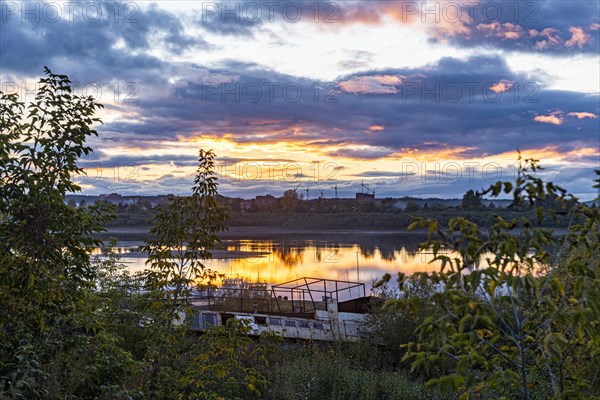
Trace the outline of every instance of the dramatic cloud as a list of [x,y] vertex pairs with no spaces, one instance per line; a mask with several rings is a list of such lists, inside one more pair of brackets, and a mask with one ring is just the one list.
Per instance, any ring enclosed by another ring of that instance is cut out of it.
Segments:
[[566,115],[570,117],[575,117],[579,119],[586,119],[584,118],[594,119],[598,118],[598,116],[592,113],[588,112],[570,112]]
[[524,35],[524,31],[522,27],[518,25],[511,23],[507,23],[501,24],[497,22],[493,22],[488,24],[478,24],[476,27],[477,30],[482,32],[486,37],[497,37],[503,40],[516,40],[520,38]]
[[538,122],[556,125],[561,125],[564,121],[564,119],[560,113],[553,113],[549,115],[539,115],[534,117],[534,120]]
[[570,33],[571,31],[572,37],[564,43],[568,47],[576,47],[581,48],[591,39],[590,35],[584,32],[583,28],[579,27],[570,27],[569,29]]
[[356,94],[395,94],[399,92],[396,86],[401,84],[403,76],[383,75],[375,75],[373,76],[358,76],[348,80],[337,83],[341,89],[346,92]]
[[596,2],[555,2],[551,1],[529,2],[501,2],[488,0],[480,2],[469,2],[461,3],[461,18],[456,21],[456,29],[447,31],[451,34],[444,36],[439,34],[436,25],[443,25],[450,17],[443,18],[444,13],[440,11],[441,21],[436,23],[430,23],[433,40],[440,42],[448,41],[466,47],[492,47],[510,50],[561,53],[570,53],[575,50],[595,54],[600,50],[600,38],[597,27],[600,4]]
[[[207,49],[211,46],[200,37],[187,35],[183,24],[175,14],[165,11],[152,4],[143,8],[134,2],[121,3],[117,2],[69,3],[33,2],[31,7],[25,2],[3,2],[0,8],[2,22],[0,26],[0,67],[5,83],[8,76],[17,75],[21,78],[39,76],[44,66],[67,75],[80,86],[103,85],[106,92],[124,92],[116,86],[123,86],[131,82],[137,85],[142,81],[167,84],[165,72],[170,70],[169,63],[154,51],[157,47],[167,54],[178,54],[193,49]],[[47,11],[48,7],[54,7],[59,14],[55,16]]]
[[359,159],[365,160],[374,159],[378,159],[382,158],[387,157],[393,154],[393,150],[386,148],[382,147],[364,146],[359,146],[357,147],[353,146],[349,148],[343,148],[331,151],[326,154],[333,157],[341,157]]
[[[161,98],[144,98],[138,103],[129,106],[130,112],[144,117],[131,123],[121,121],[108,123],[102,129],[111,132],[119,132],[130,139],[156,137],[188,138],[210,136],[245,145],[252,144],[300,143],[324,154],[367,159],[412,151],[437,151],[469,144],[468,156],[503,153],[517,148],[532,148],[549,141],[567,147],[575,138],[583,143],[593,143],[595,124],[588,123],[568,135],[545,127],[566,125],[563,114],[547,110],[577,109],[598,112],[597,98],[570,92],[544,90],[538,83],[511,71],[500,57],[476,57],[466,60],[446,58],[435,64],[413,69],[378,70],[344,77],[336,83],[316,85],[314,81],[281,74],[250,65],[230,64],[219,70],[204,70],[187,82],[181,81]],[[386,150],[370,151],[340,151],[326,148],[341,145],[364,145]],[[219,84],[203,84],[202,77],[235,77],[225,79]]]
[[[402,167],[415,164],[430,178],[437,166],[420,167],[421,162],[446,164],[476,161],[505,164],[514,159],[516,147],[552,161],[556,168],[567,163],[578,191],[590,183],[590,166],[598,164],[598,134],[600,127],[596,61],[600,40],[597,2],[482,2],[474,3],[365,0],[303,2],[284,0],[273,7],[247,0],[236,2],[193,3],[177,2],[98,2],[76,5],[71,19],[66,17],[63,4],[34,1],[33,12],[23,14],[21,2],[0,3],[0,78],[3,90],[27,94],[46,64],[55,72],[68,74],[81,94],[98,87],[97,99],[107,106],[99,113],[105,123],[90,144],[98,150],[81,164],[91,174],[83,184],[86,191],[126,191],[171,192],[188,189],[199,147],[216,149],[221,162],[236,165],[271,161],[279,177],[274,182],[234,181],[242,172],[224,172],[223,188],[235,194],[266,192],[269,187],[290,188],[283,172],[287,164],[300,163],[303,170],[292,177],[306,184],[314,172],[311,162],[332,163],[325,175],[334,170],[341,186],[350,188],[358,175],[371,179],[381,193],[399,191],[428,194],[462,190],[483,180],[454,185],[442,179],[438,188],[424,187],[421,180],[407,186],[399,180],[416,174]],[[42,11],[58,5],[63,13],[56,21]]]
[[560,31],[554,28],[545,28],[541,31],[537,31],[536,29],[531,29],[529,32],[529,36],[534,39],[534,46],[536,50],[556,49],[562,43],[562,39],[559,35]]
[[514,82],[511,82],[505,79],[503,79],[499,81],[500,82],[494,84],[489,87],[489,89],[496,93],[501,93],[505,92],[509,90],[514,87]]

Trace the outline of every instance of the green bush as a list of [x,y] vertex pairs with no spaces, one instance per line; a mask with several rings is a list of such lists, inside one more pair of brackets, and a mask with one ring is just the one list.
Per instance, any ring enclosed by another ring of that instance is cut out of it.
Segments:
[[353,343],[342,343],[336,344],[293,347],[287,347],[279,352],[280,358],[269,371],[268,379],[271,383],[264,399],[294,400],[299,399],[355,400],[429,399],[437,398],[428,393],[424,383],[408,376],[406,372],[381,369],[377,347],[367,341]]

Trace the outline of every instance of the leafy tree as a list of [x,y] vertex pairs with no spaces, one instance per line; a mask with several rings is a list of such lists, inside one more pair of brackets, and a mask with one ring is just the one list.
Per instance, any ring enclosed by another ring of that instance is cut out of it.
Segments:
[[87,328],[77,317],[96,273],[90,262],[89,251],[100,243],[90,236],[94,231],[100,231],[106,219],[103,207],[73,208],[64,203],[66,194],[81,190],[71,179],[83,172],[77,165],[77,159],[92,152],[85,144],[86,139],[97,134],[92,126],[101,121],[93,116],[96,110],[103,107],[90,97],[82,97],[71,94],[70,81],[65,75],[54,74],[46,68],[34,101],[27,106],[18,100],[18,96],[0,93],[0,216],[0,390],[1,396],[34,398],[48,396],[48,381],[52,376],[49,366],[62,350],[67,339],[74,337],[76,331]]
[[[214,172],[214,152],[199,150],[199,165],[190,197],[174,197],[167,206],[159,209],[154,219],[154,224],[150,232],[156,238],[147,240],[142,250],[148,254],[146,263],[150,268],[143,272],[142,279],[149,290],[148,297],[153,305],[150,313],[151,328],[148,333],[153,338],[149,342],[145,357],[149,362],[145,369],[144,392],[150,397],[159,397],[170,398],[177,395],[182,366],[188,357],[189,343],[185,347],[186,326],[180,323],[179,319],[189,310],[187,304],[192,287],[201,279],[214,279],[217,275],[206,268],[203,262],[211,257],[211,251],[220,240],[218,233],[226,229],[225,223],[228,219],[227,207],[217,201],[217,179]],[[177,322],[177,329],[173,329],[174,322]]]
[[136,213],[141,211],[142,209],[142,207],[138,204],[129,204],[126,208],[126,212],[129,213]]
[[268,366],[267,356],[274,351],[274,337],[265,336],[256,342],[247,335],[252,332],[248,322],[232,318],[228,320],[226,326],[217,326],[209,329],[192,351],[196,354],[189,364],[184,376],[181,380],[183,399],[239,399],[260,398],[260,389],[268,384],[263,368]]
[[360,212],[366,212],[370,213],[378,211],[376,203],[372,200],[367,200],[363,201],[359,201],[358,204],[358,208]]
[[405,208],[406,211],[411,212],[418,212],[420,209],[419,205],[413,200],[410,200],[407,204]]
[[301,195],[295,190],[289,189],[284,192],[282,197],[280,200],[281,205],[284,212],[294,212],[298,211],[301,206],[302,202]]
[[[387,274],[379,281],[374,283],[373,290],[380,301],[371,305],[371,309],[367,317],[368,322],[371,327],[371,340],[380,346],[380,356],[393,365],[399,364],[404,354],[403,345],[418,339],[415,329],[423,322],[425,318],[436,314],[437,310],[430,300],[434,290],[428,275],[418,272],[412,275],[408,276],[400,272],[398,275],[399,289],[392,289],[387,285],[392,276]],[[395,307],[390,307],[391,303]]]
[[481,195],[473,190],[468,190],[463,196],[461,203],[461,208],[466,210],[471,209],[478,209],[482,207]]
[[[431,297],[443,312],[426,318],[418,328],[419,339],[407,346],[406,360],[412,360],[412,370],[422,370],[432,377],[430,384],[438,387],[444,392],[460,390],[464,399],[470,396],[509,397],[532,398],[532,390],[544,397],[580,398],[600,395],[598,363],[600,356],[600,212],[578,203],[570,209],[571,223],[565,236],[554,235],[552,229],[538,227],[524,214],[507,221],[498,216],[485,236],[474,223],[462,218],[452,218],[444,230],[433,220],[418,220],[412,226],[428,226],[430,238],[422,247],[434,250],[434,260],[442,263],[441,272],[429,274],[431,281],[441,287]],[[513,204],[518,207],[524,204],[535,207],[538,223],[547,215],[557,216],[540,205],[548,195],[562,202],[574,202],[574,198],[568,198],[564,190],[535,176],[538,166],[536,160],[526,160],[520,166],[517,182],[497,182],[485,192],[497,197],[501,191],[513,195]],[[397,302],[391,306],[402,306]]]
[[148,254],[146,263],[151,268],[145,271],[145,278],[152,288],[161,292],[163,296],[172,300],[169,310],[167,329],[169,329],[176,314],[176,307],[189,296],[192,286],[200,279],[214,277],[214,273],[206,269],[203,261],[212,258],[211,251],[220,240],[218,233],[227,229],[225,225],[229,218],[226,207],[217,201],[217,178],[214,171],[214,152],[199,150],[199,165],[195,179],[191,197],[175,197],[168,206],[160,209],[154,220],[154,225],[150,231],[156,238],[147,240],[142,250]]
[[[111,207],[103,203],[81,207],[65,204],[65,195],[81,190],[72,179],[83,171],[77,165],[78,158],[92,151],[85,144],[86,139],[97,132],[91,127],[100,121],[92,116],[100,106],[91,98],[72,95],[69,79],[46,70],[34,102],[26,107],[15,95],[0,95],[0,398],[89,398],[102,399],[125,398],[182,398],[182,382],[197,388],[207,387],[205,393],[222,393],[217,389],[209,389],[211,380],[197,371],[202,371],[201,355],[207,349],[191,345],[195,338],[185,334],[185,329],[171,329],[177,306],[187,295],[194,280],[209,273],[202,262],[209,257],[227,218],[226,209],[217,202],[213,152],[200,151],[200,162],[191,197],[174,199],[169,206],[159,211],[152,232],[158,239],[146,242],[150,268],[145,275],[130,277],[113,249],[114,241],[104,248],[105,259],[92,261],[89,254],[102,243],[91,236],[108,222]],[[226,351],[232,356],[247,350],[243,372],[236,368],[228,371],[246,384],[242,397],[255,393],[266,380],[252,365],[263,366],[262,349],[233,326],[233,333],[223,342],[217,334],[214,342],[203,341],[212,352],[206,363]],[[152,291],[139,291],[144,282]],[[203,392],[193,392],[201,398]]]

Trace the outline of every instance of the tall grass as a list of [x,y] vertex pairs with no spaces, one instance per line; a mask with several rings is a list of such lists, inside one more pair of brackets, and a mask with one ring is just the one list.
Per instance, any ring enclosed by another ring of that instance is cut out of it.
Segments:
[[371,356],[376,356],[363,346],[354,344],[328,346],[315,346],[310,350],[288,349],[281,352],[282,358],[270,366],[268,379],[270,384],[264,399],[296,400],[296,399],[357,400],[388,400],[435,399],[436,397],[428,391],[421,380],[409,377],[405,371],[395,371],[380,368]]

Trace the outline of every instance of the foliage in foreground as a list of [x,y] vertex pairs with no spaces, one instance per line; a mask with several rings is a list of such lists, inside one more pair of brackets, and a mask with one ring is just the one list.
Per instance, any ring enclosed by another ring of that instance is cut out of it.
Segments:
[[[84,145],[86,138],[97,134],[92,125],[100,121],[92,116],[100,106],[91,98],[72,95],[67,76],[53,74],[46,68],[46,78],[42,78],[35,100],[26,108],[16,95],[8,95],[0,92],[0,360],[0,391],[11,397],[44,397],[52,395],[49,382],[60,378],[62,360],[71,357],[73,347],[83,340],[79,335],[94,329],[94,323],[85,319],[92,310],[85,299],[96,274],[89,258],[89,251],[98,244],[91,236],[92,232],[101,230],[106,219],[100,207],[94,206],[85,210],[68,207],[64,202],[65,194],[80,189],[71,179],[81,171],[76,162],[80,156],[92,150]],[[98,336],[97,340],[110,347],[110,341]],[[106,383],[111,384],[111,377],[107,375]]]
[[[438,387],[442,393],[459,390],[462,398],[477,397],[529,399],[533,397],[572,398],[600,396],[600,258],[600,210],[577,203],[562,189],[535,176],[537,160],[525,160],[516,182],[498,182],[485,192],[497,196],[502,191],[513,196],[514,207],[526,203],[536,208],[538,222],[549,212],[540,205],[549,196],[572,206],[562,212],[569,213],[571,222],[566,234],[558,236],[549,228],[538,227],[525,215],[507,221],[498,216],[488,232],[482,232],[477,225],[463,218],[453,218],[444,229],[434,220],[418,220],[412,226],[428,227],[431,236],[421,248],[434,250],[435,259],[442,263],[441,272],[417,275],[436,289],[429,299],[437,310],[423,320],[417,329],[418,338],[406,346],[407,353],[403,360],[412,361],[412,371],[421,371],[430,377],[429,385]],[[410,305],[410,297],[388,301],[388,308],[405,308]],[[416,276],[411,278],[399,274],[399,285],[404,291],[413,286]]]
[[202,261],[212,258],[211,251],[220,240],[218,233],[227,229],[225,223],[228,219],[227,208],[217,201],[217,179],[214,172],[214,160],[215,154],[211,151],[205,151],[201,149],[199,153],[199,165],[192,189],[192,197],[176,197],[165,207],[159,209],[150,232],[155,238],[146,240],[146,244],[141,249],[148,254],[146,263],[149,267],[142,275],[149,289],[157,292],[160,296],[158,305],[162,305],[164,299],[169,299],[167,318],[167,330],[171,328],[171,323],[177,315],[176,311],[180,305],[185,304],[190,294],[190,288],[197,284],[199,279],[214,278],[215,273],[207,269]]
[[[98,205],[77,209],[64,204],[65,194],[80,191],[72,180],[80,171],[77,159],[92,150],[84,142],[95,133],[93,112],[101,107],[91,99],[71,95],[68,77],[47,72],[34,102],[26,108],[15,96],[0,93],[0,398],[195,399],[301,398],[322,399],[409,399],[430,396],[419,379],[400,369],[403,362],[411,362],[413,372],[427,375],[430,386],[440,388],[442,398],[467,397],[494,398],[575,398],[600,396],[600,242],[600,209],[589,208],[568,198],[562,189],[536,178],[537,163],[527,160],[516,183],[500,182],[488,189],[491,194],[511,193],[517,208],[526,203],[537,211],[536,222],[526,213],[507,220],[498,216],[487,233],[465,218],[452,218],[444,229],[435,221],[417,221],[432,235],[422,248],[431,248],[443,266],[439,273],[398,276],[403,296],[387,302],[387,310],[402,309],[401,317],[419,314],[409,322],[418,328],[397,330],[398,318],[379,318],[381,335],[370,342],[359,342],[348,353],[342,346],[289,353],[285,346],[269,358],[273,348],[268,339],[255,341],[247,337],[248,327],[239,321],[213,329],[199,340],[173,318],[186,308],[188,284],[209,272],[203,267],[226,221],[225,210],[216,203],[216,184],[212,171],[212,152],[200,152],[198,171],[191,198],[176,200],[158,214],[153,231],[157,238],[147,242],[149,269],[142,275],[130,277],[109,244],[106,260],[90,261],[90,250],[99,244],[91,236],[105,225],[107,212]],[[550,197],[555,204],[564,204],[571,222],[567,234],[555,237],[549,228],[539,228],[539,222],[554,216],[544,205]],[[383,361],[381,347],[395,348],[409,341],[403,361],[397,362],[398,353],[388,353],[393,367]]]
[[81,190],[72,179],[83,171],[76,165],[79,157],[92,151],[84,142],[97,132],[91,126],[101,122],[92,116],[100,106],[91,98],[72,95],[69,79],[46,70],[34,102],[26,108],[16,95],[0,95],[0,399],[88,399],[142,398],[187,399],[256,398],[266,382],[263,371],[270,345],[262,341],[256,342],[247,337],[247,326],[234,323],[212,330],[200,340],[189,332],[184,324],[173,324],[175,311],[183,308],[188,284],[207,272],[201,261],[208,258],[226,219],[226,209],[216,202],[216,181],[213,170],[213,153],[200,151],[200,162],[191,198],[177,199],[158,214],[153,232],[158,239],[147,243],[150,269],[140,276],[130,276],[112,248],[115,242],[104,248],[106,260],[90,260],[91,251],[102,244],[91,235],[102,230],[111,213],[101,205],[74,208],[65,204],[65,195]]
[[422,381],[408,375],[406,371],[398,370],[382,365],[380,349],[370,341],[362,341],[354,343],[319,344],[318,343],[280,346],[276,361],[268,373],[270,384],[265,395],[266,399],[283,399],[287,400],[306,399],[361,400],[391,400],[436,399],[437,397],[429,393]]

